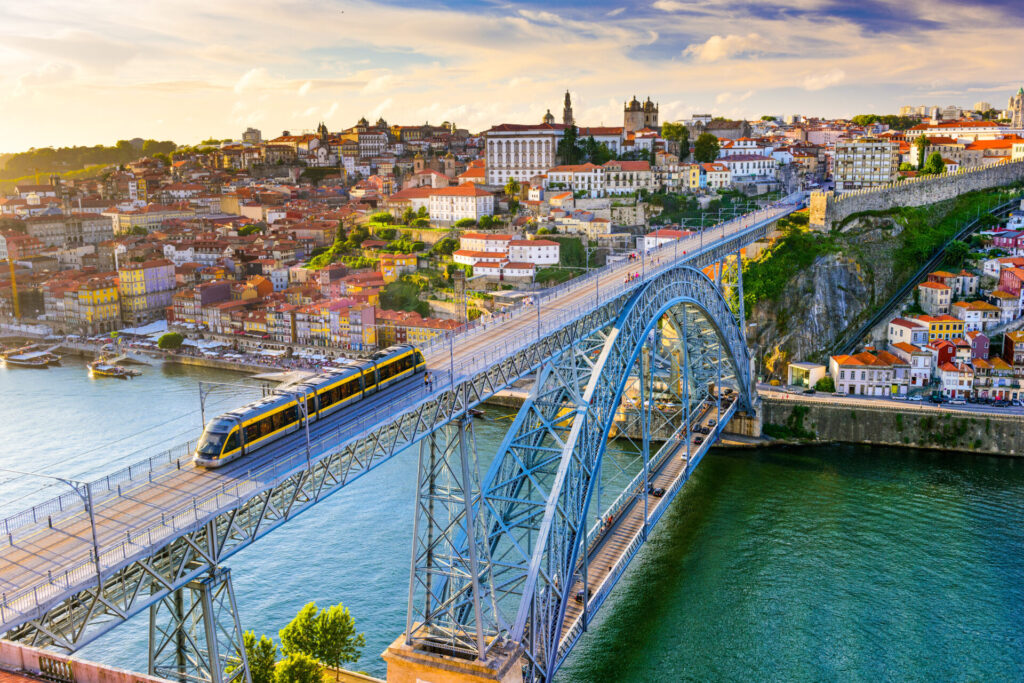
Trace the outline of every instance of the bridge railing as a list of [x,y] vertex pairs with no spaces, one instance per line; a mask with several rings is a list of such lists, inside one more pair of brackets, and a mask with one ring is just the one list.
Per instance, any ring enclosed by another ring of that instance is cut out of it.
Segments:
[[[637,271],[642,270],[640,279],[627,283],[618,283],[610,288],[600,288],[595,280],[606,276],[615,269],[621,267],[621,263],[603,266],[569,281],[535,294],[531,304],[519,304],[504,312],[502,320],[496,321],[477,320],[462,326],[456,331],[437,336],[420,346],[425,353],[438,353],[448,346],[465,342],[507,319],[520,319],[535,313],[537,305],[544,309],[544,302],[556,299],[571,291],[593,290],[595,294],[593,301],[595,306],[618,297],[626,291],[639,286],[648,280],[681,263],[698,257],[716,249],[719,242],[725,239],[735,239],[762,226],[758,224],[777,216],[777,209],[797,204],[802,201],[803,193],[797,192],[767,207],[708,228],[703,232],[708,233],[723,231],[721,239],[710,239],[708,245],[678,253],[675,243],[665,244],[646,252],[641,262],[636,263]],[[589,297],[586,302],[576,305],[577,313],[567,319],[574,319],[580,315],[579,309],[591,310]],[[736,225],[743,227],[732,234],[723,233]],[[653,259],[658,259],[659,263],[654,266]],[[652,261],[651,266],[646,265],[648,260]],[[542,323],[542,334],[546,326]],[[559,320],[559,326],[565,323]]]
[[[602,303],[613,300],[684,261],[696,258],[716,247],[717,241],[701,248],[679,254],[671,243],[649,250],[643,260],[641,278],[630,282],[619,282],[603,288],[596,286],[596,279],[608,275],[617,265],[606,266],[538,294],[533,304],[519,306],[507,315],[511,319],[535,316],[537,308],[541,309],[537,337],[525,336],[518,343],[493,345],[485,351],[455,365],[455,374],[448,380],[453,384],[531,345],[539,338],[569,324]],[[195,442],[188,442],[146,459],[129,465],[92,483],[95,504],[120,493],[123,488],[159,477],[168,472],[188,465]],[[84,503],[79,495],[70,491],[1,520],[0,529],[9,542],[15,539],[18,531],[84,512]],[[427,354],[439,355],[445,351],[444,347],[464,343],[505,321],[477,321],[453,334],[436,337],[422,347]],[[731,220],[710,228],[706,232],[728,230],[729,226],[739,224],[745,228],[727,236],[733,240],[774,215],[773,206]],[[568,291],[594,289],[595,296],[567,307],[560,307],[552,303]],[[387,406],[383,413],[391,415],[421,400],[417,394],[407,394]],[[799,193],[776,203],[780,206],[800,199]],[[443,363],[437,362],[437,369],[444,371]]]
[[[231,499],[236,502],[246,496],[253,495],[343,446],[355,435],[373,430],[423,400],[425,391],[413,391],[386,405],[352,419],[310,445],[309,455],[302,444],[291,454],[248,472],[240,480],[226,477],[221,489],[192,499],[192,505],[183,507],[170,516],[163,512],[151,522],[126,531],[123,540],[100,539],[100,563],[104,570],[152,547],[153,542],[172,537],[214,515]],[[92,482],[97,497],[94,502],[125,494],[128,488],[143,481],[155,482],[188,465],[194,443],[188,442]],[[48,573],[42,584],[3,594],[0,604],[0,613],[5,615],[12,610],[37,609],[56,591],[62,591],[91,578],[96,570],[92,557],[62,568],[60,575]],[[84,506],[77,494],[70,492],[5,519],[1,525],[9,543],[16,541],[16,532],[52,523],[52,519],[84,512]],[[491,345],[485,350],[455,365],[451,386],[535,343],[533,335]],[[538,298],[535,305],[541,308],[538,337],[542,337],[576,320],[594,307],[588,300],[566,307],[543,304],[571,288],[567,284]],[[674,257],[645,270],[641,279],[595,290],[596,302],[610,301],[670,268],[715,247],[713,242],[702,249],[682,255],[675,254],[670,243],[648,253],[654,258],[672,253]],[[769,208],[715,227],[723,228],[740,221],[744,229],[723,237],[734,239],[774,214]],[[430,346],[435,354],[443,350],[439,347],[467,340],[469,336],[486,332],[490,323],[479,323],[472,329],[464,330],[453,337],[434,340]],[[594,279],[609,272],[606,268],[571,286],[575,288],[589,287]],[[533,307],[520,307],[519,316],[536,315]],[[434,394],[446,390],[442,385]]]

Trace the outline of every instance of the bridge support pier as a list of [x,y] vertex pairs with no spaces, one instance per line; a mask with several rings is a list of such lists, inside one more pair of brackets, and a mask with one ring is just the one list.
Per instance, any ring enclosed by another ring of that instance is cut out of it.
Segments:
[[510,641],[504,641],[491,648],[484,659],[466,659],[434,653],[408,644],[404,633],[389,646],[382,655],[387,664],[386,683],[489,683],[523,683],[523,673],[522,650]]
[[196,579],[150,606],[149,663],[148,674],[181,683],[251,683],[247,660],[229,570],[218,566],[207,577]]

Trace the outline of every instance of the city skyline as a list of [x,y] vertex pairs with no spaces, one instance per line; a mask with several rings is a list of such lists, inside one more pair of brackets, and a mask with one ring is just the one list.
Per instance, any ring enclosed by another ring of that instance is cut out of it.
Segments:
[[335,130],[363,116],[407,124],[448,120],[475,131],[503,122],[535,122],[549,108],[557,113],[564,90],[570,90],[579,123],[618,125],[624,100],[649,96],[660,103],[663,122],[703,111],[736,118],[798,113],[828,116],[895,112],[901,104],[970,104],[984,99],[1001,109],[1024,77],[1024,59],[1007,16],[1021,17],[1024,11],[1012,2],[860,3],[856,6],[824,0],[786,0],[768,4],[689,2],[684,1],[565,3],[556,8],[536,3],[440,3],[426,7],[400,3],[299,0],[286,5],[257,6],[231,1],[209,7],[196,2],[176,3],[172,10],[107,2],[86,6],[59,0],[35,6],[0,8],[0,152],[19,152],[31,147],[100,144],[137,136],[193,143],[207,137],[236,137],[249,125],[276,136],[281,130],[311,129],[322,119]]

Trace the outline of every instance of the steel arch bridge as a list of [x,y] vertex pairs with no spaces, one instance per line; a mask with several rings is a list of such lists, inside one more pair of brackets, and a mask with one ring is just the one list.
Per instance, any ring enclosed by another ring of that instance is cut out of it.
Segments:
[[[421,448],[415,543],[406,643],[459,658],[485,658],[494,647],[518,647],[527,680],[550,680],[658,519],[709,446],[737,409],[753,414],[749,358],[742,328],[718,286],[696,268],[682,266],[669,269],[631,293],[615,319],[557,352],[540,367],[532,390],[479,485],[466,421],[450,429],[444,442],[426,440]],[[617,498],[604,508],[600,502],[602,475],[612,432],[629,433],[625,413],[632,413],[638,423],[639,469]],[[628,509],[635,513],[631,542],[615,556],[616,565],[592,567],[592,559],[613,527],[629,520]],[[668,465],[676,465],[667,490],[652,501],[653,477]],[[703,421],[713,421],[713,429],[696,444],[692,431]]]
[[[742,332],[715,286],[697,270],[737,258],[741,249],[770,235],[776,220],[799,209],[803,195],[794,195],[767,208],[645,251],[645,261],[615,263],[533,296],[533,301],[486,325],[480,322],[421,346],[439,388],[406,385],[335,422],[324,422],[212,474],[190,467],[188,443],[93,482],[65,482],[74,490],[0,521],[0,634],[25,643],[73,651],[146,610],[150,620],[150,672],[184,680],[220,683],[249,677],[226,560],[413,444],[421,444],[407,636],[410,647],[479,659],[500,647],[524,652],[525,671],[534,679],[550,678],[705,451],[740,406],[751,407]],[[484,477],[473,447],[470,409],[526,377],[535,377],[532,394]]]

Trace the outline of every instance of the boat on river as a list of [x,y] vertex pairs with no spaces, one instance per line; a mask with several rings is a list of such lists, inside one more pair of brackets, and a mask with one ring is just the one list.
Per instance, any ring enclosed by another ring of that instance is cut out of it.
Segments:
[[11,367],[22,367],[44,369],[53,364],[49,356],[53,355],[43,351],[21,351],[20,349],[11,352],[5,353],[0,356],[6,366]]
[[89,363],[88,366],[90,376],[95,378],[100,377],[109,377],[121,379],[129,379],[141,374],[139,371],[123,367],[102,357]]

